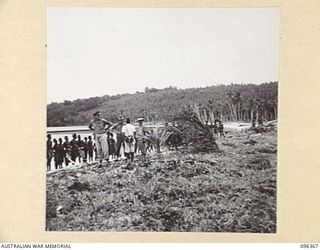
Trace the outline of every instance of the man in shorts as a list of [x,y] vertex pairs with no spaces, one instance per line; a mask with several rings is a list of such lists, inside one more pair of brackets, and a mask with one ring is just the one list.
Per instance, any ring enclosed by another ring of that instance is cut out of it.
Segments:
[[[94,138],[97,151],[97,155],[96,156],[98,160],[99,167],[103,166],[102,165],[103,160],[105,160],[108,162],[109,155],[108,152],[108,144],[106,130],[108,127],[112,126],[112,123],[104,119],[100,118],[100,112],[98,111],[93,114],[93,119],[91,120],[89,125],[89,129],[93,131]],[[108,126],[107,128],[105,127]]]
[[126,123],[123,127],[122,125],[122,132],[124,139],[124,149],[125,155],[128,160],[132,162],[134,158],[135,142],[135,138],[134,138],[136,131],[135,126],[131,124],[130,123],[130,119],[128,118],[126,119]]

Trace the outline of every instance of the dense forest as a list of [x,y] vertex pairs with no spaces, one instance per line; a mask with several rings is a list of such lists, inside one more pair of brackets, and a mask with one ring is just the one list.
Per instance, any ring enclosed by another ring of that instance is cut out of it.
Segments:
[[107,95],[100,97],[94,97],[87,99],[78,99],[74,101],[65,101],[61,103],[52,103],[47,106],[47,126],[60,126],[87,125],[92,116],[93,112],[97,110],[101,110],[101,116],[111,121],[115,121],[120,114],[133,119],[143,116],[147,122],[160,122],[169,121],[179,113],[187,109],[191,109],[196,112],[203,122],[208,121],[213,121],[217,118],[223,121],[250,121],[261,116],[267,120],[272,120],[277,119],[278,93],[278,82],[271,82],[257,85],[251,84],[237,84],[213,86],[202,88],[196,88],[180,89],[171,86],[164,89],[159,89],[146,87],[144,92],[137,92],[134,94],[120,94],[111,96]]

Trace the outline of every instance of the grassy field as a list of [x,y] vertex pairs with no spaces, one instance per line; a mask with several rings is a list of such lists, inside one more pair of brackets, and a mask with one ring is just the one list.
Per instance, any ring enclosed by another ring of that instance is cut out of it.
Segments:
[[123,162],[114,162],[108,167],[99,168],[94,164],[77,168],[64,169],[56,172],[47,174],[47,211],[46,230],[51,231],[173,231],[196,232],[241,232],[276,233],[276,172],[277,136],[276,131],[258,134],[233,131],[229,133],[223,138],[217,140],[221,152],[206,154],[187,154],[182,148],[178,151],[166,151],[159,155],[150,155],[147,165],[136,159],[129,167]]

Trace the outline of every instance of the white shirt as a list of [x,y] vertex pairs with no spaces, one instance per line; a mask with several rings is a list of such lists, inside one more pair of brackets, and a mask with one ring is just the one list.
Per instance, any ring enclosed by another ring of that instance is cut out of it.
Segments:
[[135,131],[136,131],[135,126],[131,124],[127,124],[122,127],[122,131],[125,135],[126,136],[133,136]]

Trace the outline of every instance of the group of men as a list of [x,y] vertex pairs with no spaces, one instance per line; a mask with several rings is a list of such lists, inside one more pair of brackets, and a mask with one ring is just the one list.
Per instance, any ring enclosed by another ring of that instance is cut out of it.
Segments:
[[147,130],[143,123],[144,119],[142,118],[137,119],[138,124],[139,124],[137,128],[131,124],[130,117],[125,120],[123,116],[118,117],[118,122],[114,124],[107,120],[100,117],[100,112],[98,111],[93,114],[93,118],[90,122],[89,129],[93,131],[94,138],[96,147],[96,157],[98,161],[99,166],[102,166],[104,160],[107,164],[109,160],[110,150],[108,142],[107,130],[114,132],[116,135],[116,147],[115,145],[116,156],[120,156],[121,147],[123,147],[125,156],[128,161],[133,161],[135,152],[140,151],[143,159],[145,159],[147,149],[148,145],[148,142],[152,136],[150,134]]
[[85,137],[83,141],[81,137],[82,136],[75,134],[72,135],[72,139],[70,142],[68,136],[64,136],[64,143],[61,138],[52,140],[51,134],[47,134],[47,171],[51,171],[51,163],[53,159],[54,161],[55,169],[59,169],[63,167],[63,162],[67,167],[70,163],[74,163],[78,160],[79,164],[81,162],[93,161],[93,154],[95,150],[95,146],[91,136]]
[[[134,155],[138,152],[140,152],[143,160],[145,160],[146,152],[151,150],[154,148],[159,154],[160,150],[160,138],[152,128],[149,132],[143,123],[144,119],[139,117],[137,121],[139,125],[136,127],[132,125],[129,118],[125,119],[122,115],[118,117],[118,122],[114,123],[100,117],[100,111],[93,113],[93,118],[89,124],[89,128],[93,133],[93,139],[91,136],[85,137],[83,141],[80,135],[74,134],[72,135],[72,139],[70,142],[67,135],[64,137],[65,141],[63,143],[61,137],[57,140],[52,138],[50,134],[47,135],[47,170],[51,171],[51,163],[54,159],[55,170],[63,167],[63,162],[67,167],[70,163],[75,164],[77,160],[80,163],[84,163],[97,160],[99,165],[100,167],[104,161],[108,163],[110,158],[113,159],[118,160],[122,157],[121,153],[123,152],[126,159],[131,163],[134,159]],[[92,158],[95,154],[95,159]]]
[[[121,159],[121,152],[123,151],[124,155],[128,162],[132,162],[136,153],[140,151],[143,160],[145,160],[147,151],[154,149],[160,154],[160,138],[165,138],[161,141],[168,141],[167,145],[177,148],[181,132],[175,126],[166,124],[162,136],[159,136],[152,128],[149,132],[143,123],[145,119],[141,118],[137,118],[138,125],[137,127],[131,124],[130,118],[125,119],[123,116],[119,116],[117,122],[113,123],[101,117],[99,110],[93,114],[93,118],[90,122],[88,127],[93,133],[93,139],[90,135],[82,140],[80,135],[73,134],[71,142],[66,135],[63,143],[61,138],[51,141],[51,134],[48,135],[47,146],[47,170],[50,171],[52,158],[54,158],[55,169],[62,168],[63,161],[67,167],[71,161],[74,165],[77,159],[79,163],[85,163],[88,161],[93,161],[93,154],[95,151],[95,159],[101,167],[104,161],[108,164],[110,157],[116,160]],[[209,125],[207,120],[206,127],[211,131],[215,137],[224,136],[223,125],[221,121],[216,121]]]
[[[258,124],[259,126],[263,126],[263,123],[264,119],[263,115],[259,115],[258,118]],[[252,120],[252,127],[255,128],[256,127],[256,123],[257,119],[255,115]]]
[[224,132],[224,126],[222,122],[218,119],[217,119],[213,122],[215,123],[211,122],[209,125],[207,120],[205,124],[205,125],[213,134],[214,138],[223,137],[225,137]]

